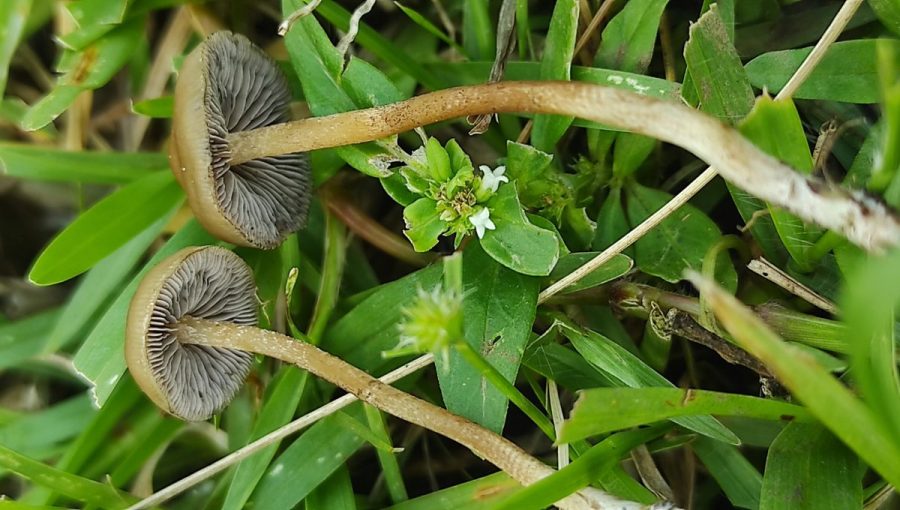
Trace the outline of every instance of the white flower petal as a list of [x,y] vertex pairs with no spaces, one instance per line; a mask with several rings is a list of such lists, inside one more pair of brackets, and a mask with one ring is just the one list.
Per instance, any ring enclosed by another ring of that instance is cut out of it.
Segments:
[[498,166],[496,169],[492,170],[487,165],[481,165],[479,168],[483,174],[481,182],[481,188],[484,190],[488,190],[492,193],[496,192],[501,183],[509,183],[509,178],[503,175],[506,169],[505,166]]
[[493,230],[496,228],[489,216],[490,212],[487,208],[483,208],[469,217],[470,223],[475,227],[476,233],[480,240],[483,237],[486,230]]

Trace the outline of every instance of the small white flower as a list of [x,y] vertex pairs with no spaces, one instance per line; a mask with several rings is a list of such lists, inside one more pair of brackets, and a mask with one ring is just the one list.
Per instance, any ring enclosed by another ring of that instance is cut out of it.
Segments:
[[492,193],[496,192],[501,183],[508,183],[509,179],[503,175],[506,170],[505,166],[498,166],[496,169],[492,170],[487,165],[480,165],[479,168],[483,174],[481,182],[481,188],[489,190]]
[[496,228],[489,216],[491,212],[486,208],[482,208],[481,210],[469,217],[469,220],[476,230],[476,233],[479,239],[483,238],[485,230],[493,230]]

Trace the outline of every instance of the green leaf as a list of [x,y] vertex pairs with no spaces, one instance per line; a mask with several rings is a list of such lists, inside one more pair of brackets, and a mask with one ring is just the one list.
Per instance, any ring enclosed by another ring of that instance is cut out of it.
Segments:
[[[578,352],[592,365],[611,377],[621,385],[633,388],[654,387],[672,388],[674,385],[635,356],[611,340],[594,331],[580,329],[561,321],[554,324],[564,336],[570,340]],[[676,417],[671,420],[684,427],[714,439],[732,444],[739,444],[739,439],[733,433],[712,417],[706,416],[696,416],[694,417]]]
[[0,174],[26,179],[53,181],[107,184],[125,184],[147,176],[160,170],[168,168],[167,158],[159,153],[96,152],[86,151],[68,151],[41,146],[11,143],[0,143]]
[[128,62],[143,35],[143,19],[137,18],[126,23],[111,31],[104,37],[79,52],[66,54],[61,61],[59,71],[66,73],[58,81],[54,89],[31,108],[23,120],[22,127],[27,130],[36,130],[46,125],[67,109],[82,91],[96,89],[106,84],[118,70]]
[[136,113],[151,118],[171,118],[173,114],[174,104],[174,100],[173,96],[164,96],[162,97],[147,99],[132,103],[132,110]]
[[171,174],[167,172],[157,172],[130,184],[104,198],[82,214],[51,241],[38,257],[29,274],[29,280],[39,285],[48,285],[62,282],[80,274],[90,268],[162,217],[170,215],[183,199],[183,194]]
[[900,6],[894,0],[868,0],[868,4],[885,26],[889,29],[896,35],[900,35]]
[[404,5],[399,2],[394,2],[400,10],[410,18],[410,20],[442,41],[460,51],[462,48],[442,30],[422,15],[413,9]]
[[0,3],[0,98],[4,97],[10,62],[24,32],[25,25],[31,8],[32,0],[8,0]]
[[598,67],[614,69],[641,74],[646,72],[651,60],[656,41],[658,28],[667,0],[639,0],[626,3],[622,10],[611,19],[602,34],[602,41],[593,63]]
[[0,372],[16,367],[22,362],[40,353],[43,341],[60,315],[60,309],[54,309],[27,317],[16,321],[0,324]]
[[[265,401],[254,424],[248,443],[269,433],[288,422],[294,415],[308,379],[308,373],[295,366],[288,365],[281,368],[274,378],[268,385]],[[274,443],[239,463],[235,468],[222,509],[239,509],[244,508],[255,488],[264,475],[266,468],[277,453],[279,443]]]
[[[693,282],[706,297],[721,324],[732,336],[737,344],[761,360],[810,412],[892,484],[900,485],[900,438],[884,422],[881,416],[867,406],[807,354],[784,342],[757,317],[737,300],[708,281],[692,277]],[[890,281],[883,276],[881,282]]]
[[[409,58],[407,49],[397,45],[366,24],[363,19],[359,24],[359,32],[356,38],[356,42],[375,56],[413,78],[427,88],[433,90],[438,90],[447,86],[415,59]],[[339,29],[344,31],[348,31],[351,13],[332,0],[325,0],[317,7],[316,12]],[[301,3],[297,0],[283,0],[285,15],[297,8]]]
[[63,309],[54,327],[44,339],[43,352],[50,353],[75,341],[83,330],[96,319],[96,315],[109,300],[115,290],[119,289],[151,244],[158,236],[168,222],[168,214],[163,216],[112,253],[97,263],[83,278]]
[[[630,228],[627,216],[622,203],[623,191],[621,187],[616,186],[609,189],[609,194],[603,202],[596,221],[597,226],[595,233],[595,237],[592,244],[592,248],[596,250],[604,250],[616,242],[616,241],[629,232]],[[630,254],[632,250],[630,246],[625,252]]]
[[[598,286],[616,279],[626,274],[632,269],[634,262],[628,257],[622,254],[617,254],[609,261],[593,270],[576,283],[564,289],[562,294],[574,292]],[[601,252],[577,252],[565,255],[561,257],[551,273],[541,285],[546,287],[561,279],[592,259]]]
[[558,440],[569,443],[592,436],[629,428],[679,416],[712,415],[741,416],[767,420],[793,420],[810,421],[810,414],[801,407],[776,400],[702,390],[667,388],[595,388],[582,391],[568,420],[564,424]]
[[386,510],[433,510],[439,508],[462,510],[483,510],[491,507],[496,498],[501,497],[516,488],[520,487],[520,484],[501,471],[483,477],[440,490],[391,506]]
[[863,502],[861,474],[858,458],[819,423],[791,423],[783,430],[769,448],[761,493],[760,510],[844,509],[862,508]]
[[[638,240],[635,244],[635,262],[640,270],[674,283],[682,280],[684,270],[690,268],[700,269],[705,253],[721,238],[721,233],[715,223],[701,211],[690,204],[685,204]],[[645,187],[633,182],[626,189],[627,196],[626,207],[629,221],[633,228],[660,208],[672,198],[670,194],[651,188]],[[723,281],[729,282],[729,286],[733,288],[737,278],[733,265],[729,262],[717,264],[717,276]]]
[[[493,260],[473,242],[467,247],[463,261],[464,296],[463,311],[465,340],[512,383],[515,379],[535,315],[539,283],[538,279],[520,274],[502,266]],[[476,369],[469,364],[456,351],[451,351],[448,365],[439,356],[436,360],[438,377],[446,406],[451,411],[499,433],[503,429],[508,401],[501,392],[486,381]]]
[[[813,163],[800,117],[791,99],[776,101],[763,94],[757,101],[753,109],[740,124],[740,131],[760,148],[793,168],[807,174],[812,172]],[[822,229],[807,226],[796,216],[776,207],[770,205],[769,210],[776,229],[784,245],[793,259],[805,270],[810,270],[813,263],[806,252],[822,234]]]
[[[880,95],[878,85],[878,68],[876,54],[876,43],[889,44],[896,48],[895,54],[900,55],[900,41],[893,39],[880,40],[874,39],[859,40],[838,42],[831,45],[824,56],[793,96],[802,99],[816,99],[854,103],[878,103]],[[812,47],[799,49],[770,52],[757,57],[746,65],[747,74],[752,84],[758,88],[765,88],[774,94],[781,90],[812,49]],[[900,66],[900,61],[895,61],[894,66]]]
[[619,179],[623,179],[632,175],[637,171],[640,166],[649,156],[657,145],[657,140],[653,138],[629,133],[620,133],[616,136],[613,155],[613,176]]
[[420,289],[432,289],[441,282],[442,270],[441,264],[434,264],[399,279],[375,288],[365,293],[363,298],[354,298],[355,305],[351,310],[338,319],[326,330],[322,345],[324,349],[351,364],[373,373],[381,371],[389,363],[397,364],[398,360],[385,360],[382,355],[383,351],[389,350],[396,346],[399,340],[397,326],[403,316],[402,309]]
[[494,32],[488,8],[488,3],[480,0],[462,0],[462,30],[463,46],[469,59],[487,60],[493,57],[495,51],[494,42],[495,44]]
[[756,510],[759,506],[762,477],[757,470],[736,447],[699,436],[692,444],[691,448],[704,465],[725,493],[730,503],[736,507]]
[[501,186],[488,203],[495,229],[486,231],[481,243],[484,250],[495,260],[515,271],[526,275],[541,276],[549,275],[559,258],[559,247],[555,233],[531,224],[526,217],[518,200],[515,186],[507,184]]
[[[555,3],[547,34],[543,55],[541,60],[540,75],[541,80],[569,80],[578,24],[579,4],[577,0],[559,0]],[[534,117],[534,123],[531,136],[532,143],[536,149],[548,152],[552,152],[556,144],[574,119],[573,117],[538,115]]]
[[581,356],[571,349],[549,341],[538,339],[530,343],[523,358],[523,364],[532,370],[546,377],[555,381],[561,386],[573,391],[581,389],[615,385],[614,381],[608,376],[591,365]]
[[[132,411],[143,395],[131,379],[126,379],[109,398],[108,404],[93,414],[87,427],[83,428],[77,438],[72,441],[61,457],[55,461],[55,468],[70,473],[80,473],[98,456],[100,451],[108,445],[115,430],[121,430],[127,420],[128,412]],[[58,498],[57,492],[46,487],[37,487],[23,496],[21,500],[29,503],[40,504],[51,504]],[[120,336],[118,343],[122,344]]]
[[[881,422],[887,430],[900,431],[900,389],[897,385],[896,358],[896,322],[900,291],[894,283],[900,280],[900,251],[895,251],[884,257],[871,258],[858,266],[847,275],[847,284],[841,300],[841,306],[846,326],[844,337],[850,350],[851,374],[866,402],[875,412],[873,417]],[[894,433],[894,444],[900,447],[900,438]]]
[[538,509],[545,508],[592,483],[600,474],[610,470],[635,447],[645,443],[665,432],[660,426],[618,433],[606,438],[562,469],[526,487],[517,490],[502,500],[501,504],[493,508],[499,509]]
[[91,405],[89,397],[84,393],[33,413],[25,414],[0,428],[0,444],[36,459],[43,459],[54,455],[56,448],[63,446],[80,432],[87,424],[95,412]]
[[106,508],[124,508],[138,500],[134,497],[107,485],[80,477],[52,467],[20,454],[0,444],[0,467],[4,467],[37,484],[51,488],[60,493],[75,500]]
[[341,466],[327,479],[323,482],[306,497],[304,501],[306,510],[356,510],[356,500],[351,481],[349,470],[346,466]]
[[118,383],[125,370],[124,350],[125,320],[130,302],[143,275],[150,269],[166,257],[185,247],[212,244],[216,240],[194,221],[191,221],[170,239],[149,261],[122,291],[97,322],[75,355],[73,363],[80,375],[93,386],[92,391],[95,403],[102,407]]
[[709,10],[695,23],[690,26],[690,38],[684,48],[684,57],[700,101],[700,109],[731,123],[738,121],[752,109],[754,98],[752,88],[735,49],[729,37],[726,26],[719,15],[717,5],[712,5]]
[[[300,77],[304,96],[313,114],[317,116],[323,116],[396,101],[403,98],[395,87],[374,67],[358,59],[353,59],[342,76],[343,65],[341,57],[313,15],[299,19],[285,37],[285,42],[294,71]],[[385,153],[375,144],[369,144],[336,148],[335,152],[350,165],[366,174],[383,178],[390,173],[372,163],[372,158]],[[295,0],[283,0],[285,16],[298,6]]]
[[[330,416],[317,423],[306,431],[298,438],[273,462],[261,481],[249,504],[256,508],[293,508],[348,460],[347,459],[363,445],[364,440],[353,432],[339,426],[339,417]],[[364,419],[360,404],[356,404],[344,411],[356,419]]]
[[438,243],[439,237],[448,229],[448,223],[440,219],[440,215],[437,209],[437,202],[429,198],[422,197],[404,208],[403,215],[407,227],[404,231],[404,235],[410,240],[417,252],[427,252]]
[[[393,502],[398,503],[409,499],[406,488],[404,484],[402,472],[394,448],[386,449],[378,448],[376,451],[387,488]],[[390,446],[391,438],[381,411],[370,405],[365,405],[364,408],[368,425],[375,436],[382,442]]]

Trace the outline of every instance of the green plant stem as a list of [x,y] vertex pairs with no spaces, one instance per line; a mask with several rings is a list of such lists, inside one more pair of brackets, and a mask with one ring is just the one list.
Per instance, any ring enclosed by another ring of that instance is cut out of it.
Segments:
[[345,231],[343,226],[332,214],[326,213],[325,230],[325,253],[318,295],[308,333],[312,343],[317,344],[321,339],[337,301],[344,268],[346,249]]
[[527,415],[550,439],[555,441],[556,437],[555,430],[551,421],[542,411],[529,400],[492,365],[485,360],[483,356],[476,352],[468,342],[462,341],[454,343],[455,350],[487,380],[503,393],[506,398]]

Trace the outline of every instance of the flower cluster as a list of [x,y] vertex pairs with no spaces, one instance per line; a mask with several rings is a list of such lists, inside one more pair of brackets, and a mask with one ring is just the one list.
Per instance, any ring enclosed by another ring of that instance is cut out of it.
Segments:
[[430,138],[423,147],[414,152],[400,171],[406,188],[420,197],[407,205],[403,213],[407,227],[405,233],[417,251],[427,251],[435,245],[441,235],[455,235],[455,245],[459,245],[463,238],[474,231],[479,238],[483,238],[486,232],[496,228],[487,203],[497,192],[501,185],[509,182],[503,166],[493,169],[482,164],[476,172],[470,159],[453,139],[443,146],[434,138]]
[[412,355],[429,352],[446,357],[452,344],[460,340],[463,334],[462,311],[463,295],[459,292],[446,289],[442,286],[438,286],[429,292],[419,288],[415,299],[412,304],[403,309],[404,319],[399,325],[400,341],[395,348],[383,353],[385,357]]

